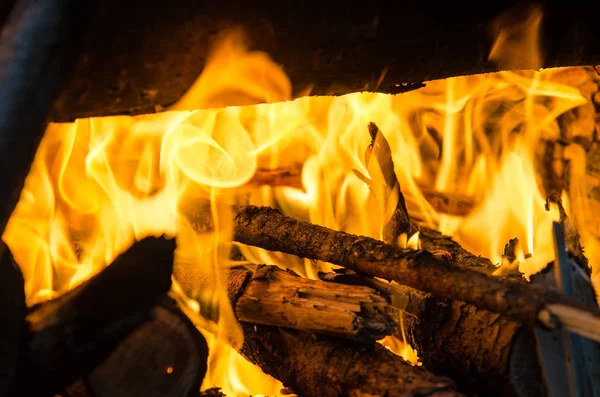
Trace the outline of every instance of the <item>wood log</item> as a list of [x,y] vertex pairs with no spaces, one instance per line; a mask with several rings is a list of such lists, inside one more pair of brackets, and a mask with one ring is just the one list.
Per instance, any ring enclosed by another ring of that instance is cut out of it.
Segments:
[[[522,366],[518,366],[519,373],[512,373],[511,368],[511,360],[517,360],[537,363],[535,347],[531,349],[513,350],[513,345],[523,330],[521,324],[503,315],[490,312],[460,301],[442,298],[396,283],[390,284],[361,276],[343,269],[335,273],[320,274],[320,278],[330,281],[372,286],[383,293],[397,297],[396,301],[403,302],[404,314],[402,318],[403,332],[407,341],[417,352],[423,366],[434,373],[450,377],[457,382],[458,389],[470,395],[501,396],[515,396],[515,383],[521,382],[518,378],[521,374]],[[425,227],[420,228],[420,240],[423,248],[457,260],[464,266],[491,275],[497,268],[487,259],[470,254],[450,238]],[[528,371],[539,370],[539,366]]]
[[[154,112],[172,104],[184,94],[202,70],[209,50],[218,32],[224,28],[241,25],[248,31],[251,48],[268,52],[289,76],[295,93],[340,94],[366,90],[396,93],[419,86],[425,81],[459,75],[490,72],[498,69],[487,61],[492,41],[487,29],[492,19],[513,5],[515,1],[435,3],[435,7],[423,2],[400,3],[389,0],[355,3],[339,0],[324,3],[316,0],[298,3],[269,0],[251,3],[235,0],[208,2],[193,0],[175,0],[167,6],[140,0],[130,1],[102,0],[102,11],[95,20],[81,61],[69,89],[62,94],[52,116],[54,121],[70,121],[75,118],[116,114],[134,114]],[[600,50],[594,27],[599,5],[588,5],[587,9],[557,2],[547,2],[540,39],[545,51],[545,67],[600,64]]]
[[[389,283],[376,279],[365,280],[370,284],[381,286],[388,292],[392,303],[397,302],[404,311],[396,337],[407,342],[421,354],[421,362],[436,373],[450,376],[458,382],[460,390],[479,395],[514,395],[514,389],[511,385],[508,368],[509,355],[515,333],[521,325],[501,315],[478,309],[472,305],[457,300],[441,299],[412,288],[395,283]],[[450,239],[445,239],[438,233],[423,227],[419,237],[420,242],[424,249],[444,258],[450,259],[457,258],[463,266],[473,269],[482,270],[487,274],[492,274],[496,269],[489,260],[471,255]],[[378,152],[378,164],[382,170],[374,175],[389,175],[378,185],[392,186],[387,180],[396,180],[391,150],[383,134],[379,134],[379,147],[372,144],[374,152]],[[399,242],[395,237],[415,227],[406,227],[412,222],[405,209],[400,215],[401,223],[397,219],[398,210],[384,226],[383,241],[397,247]],[[397,184],[398,206],[405,208],[403,195]],[[372,122],[368,130],[371,134]],[[370,192],[376,194],[377,190]]]
[[17,389],[17,378],[23,358],[23,344],[26,332],[25,321],[26,309],[23,277],[18,267],[14,262],[10,251],[6,248],[3,255],[0,259],[0,325],[0,371],[0,397],[15,396]]
[[294,219],[283,215],[276,209],[264,207],[246,206],[238,209],[235,219],[235,240],[241,243],[331,263],[346,267],[368,276],[377,277],[395,281],[441,297],[448,297],[469,303],[479,308],[506,315],[529,325],[542,324],[552,327],[558,325],[548,321],[552,316],[548,305],[560,304],[587,315],[595,321],[597,318],[595,313],[558,293],[553,291],[526,284],[487,275],[446,260],[438,258],[428,251],[402,250],[370,238],[352,235]]
[[191,322],[170,298],[165,297],[160,303],[152,309],[148,321],[141,324],[126,338],[122,341],[106,359],[88,374],[74,383],[62,394],[68,397],[80,396],[111,397],[147,396],[152,397],[188,397],[199,391],[201,382],[206,372],[207,364],[208,347],[204,339]]
[[275,266],[260,265],[253,271],[244,267],[234,268],[229,271],[228,290],[236,315],[240,321],[291,328],[343,337],[363,342],[373,342],[393,333],[395,324],[388,301],[376,291],[367,287],[353,287],[302,278],[291,271],[285,271]]
[[249,324],[242,324],[245,338],[241,354],[264,371],[278,379],[297,394],[308,397],[361,396],[385,396],[389,397],[404,396],[458,396],[463,394],[456,391],[452,380],[434,375],[419,367],[412,366],[398,356],[379,344],[360,345],[343,339],[274,327]]
[[149,237],[136,243],[96,276],[60,297],[33,307],[27,317],[29,334],[28,339],[27,363],[24,369],[23,384],[19,385],[23,395],[51,395],[62,390],[106,359],[122,340],[126,338],[141,324],[151,319],[150,310],[170,289],[175,240]]

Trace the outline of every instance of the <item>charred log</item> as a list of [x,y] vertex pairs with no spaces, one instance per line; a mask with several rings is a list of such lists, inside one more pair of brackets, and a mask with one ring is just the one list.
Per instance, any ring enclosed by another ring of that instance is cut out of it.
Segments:
[[450,261],[439,258],[427,251],[402,250],[370,238],[352,235],[294,219],[283,215],[274,208],[247,206],[239,209],[235,218],[235,240],[242,243],[344,266],[371,277],[378,277],[399,282],[411,287],[443,297],[460,300],[474,305],[479,308],[503,314],[529,325],[533,325],[541,321],[548,325],[544,318],[549,314],[544,307],[549,304],[560,303],[589,312],[578,304],[556,292],[517,282],[487,275]]
[[280,328],[243,324],[245,339],[241,352],[247,359],[261,367],[263,371],[275,377],[296,393],[308,397],[359,396],[363,395],[388,397],[403,396],[457,396],[462,395],[454,390],[454,384],[450,379],[436,376],[419,367],[412,366],[379,344],[362,345],[336,338]]
[[[151,310],[170,288],[175,241],[162,238],[147,238],[136,243],[99,274],[62,296],[34,307],[27,316],[29,332],[28,353],[22,392],[28,395],[46,395],[59,392],[104,361],[119,344],[139,326],[152,318]],[[148,268],[149,264],[154,264],[151,272]]]
[[285,271],[273,266],[260,265],[254,272],[245,268],[235,268],[229,271],[228,292],[238,319],[244,322],[277,326],[317,332],[352,339],[363,342],[373,342],[393,333],[395,325],[388,302],[376,291],[367,287],[353,287],[302,278],[290,271]]
[[[454,378],[464,391],[490,396],[496,395],[501,396],[514,395],[515,391],[513,377],[521,375],[512,373],[509,365],[511,358],[517,356],[523,361],[528,355],[535,357],[535,351],[513,351],[513,345],[522,327],[520,323],[503,315],[484,310],[458,300],[440,299],[433,295],[404,287],[408,291],[409,301],[405,311],[411,315],[404,316],[403,321],[408,340],[417,350],[424,366],[435,373],[439,373]],[[490,275],[498,269],[488,259],[470,254],[450,238],[428,228],[421,228],[420,240],[423,248],[430,251],[440,250],[449,254],[454,260],[471,269]]]
[[[459,75],[496,71],[487,61],[491,43],[488,27],[493,18],[516,3],[511,1],[468,3],[440,3],[433,7],[425,3],[400,3],[387,0],[349,4],[343,1],[323,2],[284,3],[268,0],[253,5],[236,0],[216,2],[178,0],[166,5],[138,0],[125,3],[113,0],[104,0],[95,21],[81,61],[71,85],[61,96],[52,117],[56,121],[70,121],[77,117],[154,112],[172,104],[184,94],[202,70],[209,50],[218,32],[225,28],[241,25],[249,32],[250,48],[267,51],[289,76],[296,94],[302,93],[312,86],[312,94],[342,94],[364,90],[394,93],[418,87],[425,81]],[[577,65],[592,65],[600,63],[600,50],[594,29],[598,6],[588,7],[587,11],[554,2],[547,2],[541,41],[545,47],[545,67]]]
[[198,391],[207,368],[208,348],[204,339],[191,322],[170,299],[166,298],[152,309],[148,320],[139,326],[115,348],[108,358],[83,378],[71,385],[63,395],[70,397],[80,396],[111,397],[128,396],[187,397]]
[[[537,363],[535,348],[515,351],[512,348],[522,328],[521,324],[503,315],[479,309],[474,306],[457,300],[445,299],[402,285],[366,278],[345,269],[341,269],[333,273],[320,274],[321,278],[330,281],[358,285],[368,285],[389,296],[392,301],[401,302],[404,313],[402,317],[403,334],[409,344],[417,350],[420,360],[427,369],[437,374],[448,376],[456,381],[459,389],[468,394],[492,396],[508,396],[515,395],[515,387],[512,377],[521,375],[523,368],[519,367],[516,373],[511,372],[510,364],[511,360],[527,361]],[[490,275],[497,269],[488,259],[471,255],[450,238],[430,229],[421,227],[420,241],[423,247],[440,255],[453,258],[465,266]],[[536,370],[539,378],[539,365],[529,372]]]

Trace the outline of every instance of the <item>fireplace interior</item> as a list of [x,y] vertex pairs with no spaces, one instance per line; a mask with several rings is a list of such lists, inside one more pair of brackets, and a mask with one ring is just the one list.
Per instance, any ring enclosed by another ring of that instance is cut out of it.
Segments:
[[0,396],[74,396],[543,396],[600,397],[600,215],[600,145],[600,48],[594,27],[600,7],[506,1],[484,3],[308,2],[175,0],[167,4],[138,1],[13,0],[0,5],[0,172],[3,237],[0,274]]

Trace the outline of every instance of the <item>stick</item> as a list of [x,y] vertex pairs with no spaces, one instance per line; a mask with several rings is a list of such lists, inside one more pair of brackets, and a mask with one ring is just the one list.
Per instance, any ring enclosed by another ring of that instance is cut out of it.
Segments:
[[[245,206],[238,209],[235,219],[235,240],[241,243],[331,263],[349,268],[370,277],[379,277],[397,282],[442,297],[448,297],[469,303],[479,308],[506,315],[532,326],[539,322],[551,328],[558,325],[549,308],[548,304],[564,304],[583,313],[587,311],[570,300],[556,292],[517,282],[489,276],[436,257],[431,252],[398,249],[371,238],[352,235],[294,219],[283,215],[276,209],[265,207]],[[587,330],[600,340],[600,329]]]
[[29,362],[25,372],[22,395],[32,395],[58,393],[106,359],[116,346],[138,326],[149,319],[149,311],[170,289],[175,241],[162,238],[147,238],[136,243],[99,274],[62,296],[34,307],[27,317],[30,335],[28,344]]
[[0,187],[0,233],[3,233],[6,224],[17,203],[38,146],[44,132],[49,112],[57,96],[76,65],[80,50],[83,45],[83,36],[93,9],[93,1],[61,0],[18,0],[14,6],[0,34]]
[[395,325],[388,302],[375,290],[362,286],[350,286],[302,278],[290,271],[284,271],[275,266],[259,265],[255,271],[242,267],[229,270],[228,292],[238,319],[245,322],[285,327],[339,336],[363,342],[373,342],[393,333]]
[[384,396],[389,397],[406,396],[458,396],[462,395],[454,390],[454,383],[449,378],[437,377],[421,368],[412,366],[379,344],[361,345],[336,338],[280,328],[243,324],[245,340],[241,353],[250,361],[260,366],[262,370],[278,379],[297,394],[307,397],[338,396]]

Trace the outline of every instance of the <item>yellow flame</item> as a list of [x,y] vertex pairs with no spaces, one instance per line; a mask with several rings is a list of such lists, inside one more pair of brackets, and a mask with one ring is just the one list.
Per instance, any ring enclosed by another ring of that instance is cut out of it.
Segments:
[[[390,188],[380,184],[370,189],[361,176],[367,176],[371,184],[382,182],[381,170],[366,161],[365,154],[371,142],[367,124],[375,121],[391,147],[395,172],[413,220],[454,236],[462,245],[500,265],[504,245],[514,236],[521,240],[520,267],[528,276],[552,260],[551,221],[557,218],[557,209],[544,210],[545,194],[540,179],[540,142],[558,139],[565,130],[563,115],[590,104],[589,83],[598,87],[599,77],[592,69],[576,68],[496,73],[428,82],[424,88],[397,96],[361,93],[337,97],[309,97],[291,101],[291,86],[282,69],[264,53],[247,51],[237,32],[222,38],[197,82],[170,111],[151,115],[93,118],[62,124],[49,124],[18,204],[3,237],[25,275],[27,303],[31,305],[61,294],[97,273],[136,240],[148,235],[168,234],[177,238],[173,293],[201,328],[211,347],[210,365],[203,387],[220,386],[227,395],[279,395],[282,385],[241,358],[233,349],[241,347],[243,336],[228,301],[223,284],[232,233],[232,203],[277,206],[288,215],[347,232],[379,238],[399,196],[386,194],[386,200],[378,201],[375,193]],[[568,147],[564,157],[571,159],[569,190],[563,199],[580,232],[595,272],[600,258],[598,203],[590,198],[591,183],[586,174],[586,159],[579,146]],[[318,270],[329,270],[331,265],[243,246],[239,247],[248,261],[288,267],[307,277],[316,278]],[[251,181],[260,169],[295,167],[302,163],[301,188],[260,186]],[[506,46],[526,31],[528,46],[535,46],[540,15],[535,12],[526,20],[534,23],[511,32],[500,29],[490,58],[497,61],[507,58]],[[472,203],[466,211],[438,210],[432,197],[438,194]],[[397,339],[388,338],[382,343],[414,362],[416,353]],[[417,249],[418,235],[400,235],[398,244]],[[539,68],[539,53],[520,66]]]

